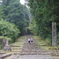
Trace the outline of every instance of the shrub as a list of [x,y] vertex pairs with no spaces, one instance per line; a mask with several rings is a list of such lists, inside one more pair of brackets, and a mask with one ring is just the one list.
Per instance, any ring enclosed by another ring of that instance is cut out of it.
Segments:
[[15,25],[12,23],[10,23],[5,20],[0,20],[0,36],[5,36],[12,39],[11,41],[14,42],[15,40],[18,36],[20,32],[16,26],[17,25]]

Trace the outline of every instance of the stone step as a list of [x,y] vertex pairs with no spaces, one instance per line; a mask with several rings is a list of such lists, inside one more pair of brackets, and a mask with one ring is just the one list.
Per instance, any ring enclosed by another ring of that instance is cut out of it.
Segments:
[[12,51],[17,50],[22,50],[20,49],[12,49]]
[[19,51],[11,51],[14,52],[21,52]]
[[14,53],[14,54],[6,58],[7,59],[18,59],[20,55],[20,53]]
[[18,50],[22,49],[22,47],[20,48],[11,48],[11,50]]
[[12,46],[10,47],[22,47],[20,46],[10,45]]
[[59,54],[57,53],[52,53],[53,56],[59,56]]
[[3,59],[13,59],[14,56],[12,55],[10,56]]
[[10,47],[16,49],[14,48],[18,49],[16,48],[21,48],[23,47]]
[[5,54],[5,52],[0,52],[0,55]]
[[28,51],[26,52],[21,52],[20,55],[51,55],[51,53],[49,52],[36,52],[30,51],[32,52]]
[[0,59],[3,59],[12,55],[13,54],[2,54],[4,55],[0,55]]

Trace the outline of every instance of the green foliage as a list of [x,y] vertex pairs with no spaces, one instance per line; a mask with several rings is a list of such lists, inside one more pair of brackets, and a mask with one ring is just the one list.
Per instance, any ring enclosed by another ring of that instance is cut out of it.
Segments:
[[12,42],[15,41],[15,40],[18,36],[20,32],[15,25],[4,20],[0,20],[0,36],[5,36],[4,39],[6,39],[6,37],[13,39],[12,40]]
[[21,5],[20,1],[18,0],[3,0],[2,6],[0,7],[2,7],[3,15],[5,17],[2,17],[3,19],[15,24],[18,28],[20,30],[21,34],[24,32],[24,29],[27,24],[27,22],[29,19],[28,10],[25,6]]
[[[36,21],[36,25],[35,28],[39,29],[35,31],[39,31],[36,33],[42,37],[44,38],[50,38],[51,39],[52,36],[52,22],[56,22],[57,23],[57,33],[59,32],[59,11],[58,10],[59,10],[59,0],[32,0],[32,1],[28,0],[29,3],[28,4],[30,6],[30,12],[31,12],[33,18],[31,18]],[[35,29],[33,29],[33,32]],[[32,23],[33,24],[33,23]],[[34,26],[33,26],[34,27]],[[38,27],[38,28],[37,27]],[[35,33],[35,32],[34,33]]]
[[33,20],[32,21],[29,25],[30,28],[28,29],[32,31],[31,32],[35,35],[39,34],[38,33],[38,28],[36,24],[36,22],[37,21]]
[[9,38],[6,36],[0,36],[0,38],[6,40],[6,39],[11,40],[11,38]]
[[42,38],[38,36],[33,36],[33,38],[35,38],[36,43],[40,46],[38,47],[42,47],[45,46],[43,47],[47,46],[51,46],[51,43],[49,39],[48,38],[45,40]]

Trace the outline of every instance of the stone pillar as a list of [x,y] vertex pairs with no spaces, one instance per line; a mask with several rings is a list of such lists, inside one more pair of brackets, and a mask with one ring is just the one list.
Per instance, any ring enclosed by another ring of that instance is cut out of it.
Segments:
[[56,22],[52,22],[52,46],[55,47],[56,47],[56,39],[57,41],[56,34]]
[[11,48],[9,44],[9,40],[7,39],[6,38],[6,42],[5,46],[3,50],[6,51],[11,51]]

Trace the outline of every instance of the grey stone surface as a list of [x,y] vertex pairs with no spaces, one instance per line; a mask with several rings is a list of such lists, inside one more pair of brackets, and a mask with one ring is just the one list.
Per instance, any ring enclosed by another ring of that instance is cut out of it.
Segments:
[[48,55],[22,55],[21,57],[20,55],[18,59],[53,59],[52,56]]
[[52,22],[52,46],[55,47],[56,47],[56,38],[57,40],[56,35],[56,23],[54,22]]
[[6,38],[6,43],[3,49],[5,51],[11,51],[11,48],[9,44],[9,40],[7,39]]
[[52,56],[50,51],[47,51],[41,48],[42,47],[38,47],[38,46],[35,42],[34,40],[34,42],[29,44],[27,41],[28,40],[26,40],[23,47],[22,51],[18,53],[13,54],[13,55],[8,58],[5,59],[59,59],[59,57],[57,58],[58,57],[54,57]]
[[20,53],[20,55],[51,55],[51,52],[49,51],[47,51],[41,48],[42,47],[37,47],[39,46],[35,43],[35,41],[29,44],[28,42],[25,42],[22,50]]

